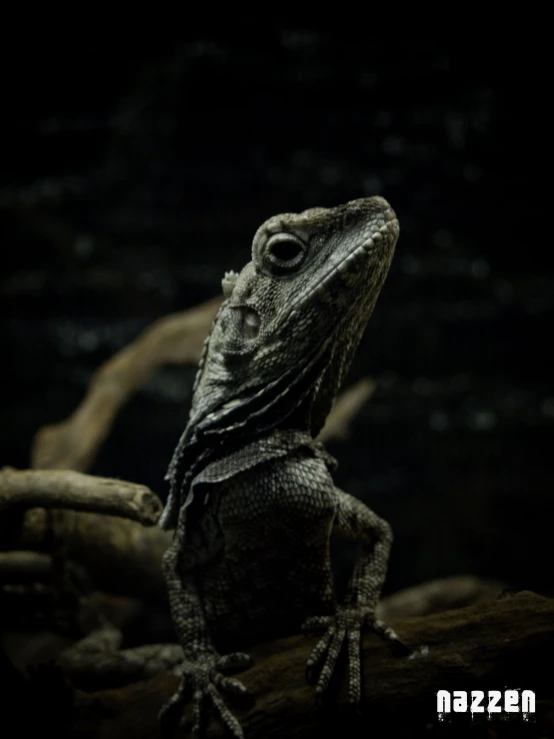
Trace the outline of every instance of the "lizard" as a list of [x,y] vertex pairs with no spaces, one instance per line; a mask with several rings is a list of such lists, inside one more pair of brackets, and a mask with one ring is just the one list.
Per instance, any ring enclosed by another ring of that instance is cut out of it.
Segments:
[[[164,727],[173,726],[188,694],[193,694],[193,736],[202,736],[208,716],[216,715],[236,739],[244,736],[241,726],[221,694],[248,695],[244,684],[228,673],[249,667],[249,654],[236,646],[297,632],[321,631],[322,635],[306,664],[320,701],[328,689],[341,651],[347,651],[349,701],[356,706],[361,698],[361,632],[368,626],[386,640],[404,647],[394,630],[376,618],[375,611],[385,577],[392,536],[390,525],[357,499],[334,486],[332,475],[337,463],[315,439],[325,421],[369,319],[388,272],[399,232],[398,218],[384,197],[372,196],[330,208],[317,208],[270,217],[257,231],[252,242],[252,259],[239,273],[227,272],[222,282],[224,299],[204,346],[196,378],[188,423],[176,447],[167,474],[171,489],[159,523],[163,529],[174,529],[174,538],[162,561],[171,614],[184,655],[179,689],[159,714]],[[337,603],[330,562],[331,534],[359,541],[358,557],[343,601]]]

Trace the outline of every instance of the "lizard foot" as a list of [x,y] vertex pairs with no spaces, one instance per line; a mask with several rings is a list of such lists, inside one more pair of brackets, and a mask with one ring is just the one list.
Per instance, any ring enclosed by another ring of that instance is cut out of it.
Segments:
[[206,725],[210,715],[216,716],[225,726],[230,734],[237,739],[245,739],[239,722],[224,702],[220,691],[242,698],[251,697],[249,692],[240,681],[222,673],[244,668],[250,665],[252,659],[245,653],[233,653],[221,657],[214,654],[204,655],[197,661],[184,663],[181,673],[182,679],[178,690],[160,711],[159,717],[163,737],[173,737],[178,725],[183,706],[188,696],[192,694],[192,737],[199,739],[204,736]]
[[303,625],[303,631],[310,632],[324,630],[324,634],[316,646],[307,662],[306,676],[310,682],[317,678],[316,693],[316,702],[321,703],[323,696],[328,689],[339,657],[346,645],[348,656],[348,699],[351,704],[358,705],[361,698],[361,636],[363,627],[368,626],[393,646],[396,652],[408,656],[412,650],[400,640],[393,629],[362,608],[340,607],[334,615],[309,618]]

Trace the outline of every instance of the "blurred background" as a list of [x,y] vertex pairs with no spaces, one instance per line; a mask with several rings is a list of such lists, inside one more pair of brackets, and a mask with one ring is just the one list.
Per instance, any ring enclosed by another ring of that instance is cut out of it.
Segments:
[[[371,39],[354,31],[343,37],[276,24],[257,36],[247,24],[232,35],[197,34],[179,42],[44,42],[14,59],[2,93],[5,155],[0,174],[0,215],[2,228],[1,335],[4,376],[0,436],[1,464],[28,467],[31,439],[41,425],[64,420],[80,402],[94,370],[160,316],[193,306],[218,294],[223,273],[247,263],[253,234],[263,220],[277,213],[338,204],[364,195],[383,194],[400,218],[401,235],[392,269],[346,384],[368,375],[377,382],[376,392],[352,422],[350,440],[329,446],[339,461],[336,484],[364,500],[391,523],[396,538],[385,592],[435,577],[466,572],[553,594],[552,445],[554,390],[548,358],[554,312],[554,276],[536,200],[544,154],[533,105],[542,95],[546,74],[532,53],[518,53],[511,38],[467,38],[446,44]],[[160,371],[123,408],[91,471],[145,483],[165,498],[164,473],[189,411],[194,368],[172,367]]]

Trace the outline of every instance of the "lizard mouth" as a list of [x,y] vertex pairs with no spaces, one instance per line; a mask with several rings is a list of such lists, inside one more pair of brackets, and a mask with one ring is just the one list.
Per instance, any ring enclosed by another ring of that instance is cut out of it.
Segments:
[[316,284],[311,286],[306,292],[302,293],[299,297],[290,307],[288,318],[293,317],[297,309],[314,297],[325,293],[328,287],[336,278],[337,274],[345,275],[354,269],[355,265],[372,253],[394,247],[398,235],[399,227],[398,221],[391,208],[384,212],[385,222],[382,226],[376,226],[370,236],[357,245],[348,255],[339,261],[332,263],[330,267]]

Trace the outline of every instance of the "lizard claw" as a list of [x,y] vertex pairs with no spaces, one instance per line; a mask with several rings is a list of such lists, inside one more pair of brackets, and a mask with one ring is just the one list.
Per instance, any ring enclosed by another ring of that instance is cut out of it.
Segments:
[[246,699],[250,702],[253,698],[252,694],[242,683],[234,678],[226,676],[217,673],[213,681],[215,686],[225,692],[238,698]]
[[301,627],[302,632],[307,635],[319,632],[321,632],[329,626],[333,619],[333,616],[315,616],[307,618],[302,624]]
[[252,662],[252,658],[248,654],[240,652],[234,652],[218,658],[216,666],[218,671],[223,672],[231,672],[245,669],[251,666]]
[[326,625],[326,630],[314,649],[307,663],[306,674],[308,681],[313,682],[317,676],[316,695],[316,702],[321,703],[335,673],[337,662],[342,651],[346,648],[348,659],[348,701],[353,706],[359,705],[361,698],[361,635],[363,626],[369,626],[384,639],[392,643],[395,649],[406,655],[412,651],[398,637],[392,629],[362,608],[340,607],[334,617],[317,617],[309,620],[303,625],[308,627],[315,626],[320,628]]
[[188,684],[183,680],[178,690],[161,709],[159,713],[158,718],[160,725],[161,735],[164,739],[173,737],[177,729],[182,710],[188,690]]
[[182,670],[182,680],[178,690],[160,711],[159,717],[163,738],[173,736],[178,726],[180,715],[188,693],[192,690],[192,736],[197,739],[203,736],[203,728],[210,714],[214,715],[224,724],[231,736],[237,739],[245,739],[240,724],[223,700],[219,690],[235,696],[248,698],[252,696],[239,680],[221,674],[220,669],[239,669],[250,662],[250,656],[240,653],[220,657],[211,655],[198,662],[185,663]]
[[371,629],[390,645],[393,652],[398,656],[408,656],[412,654],[414,650],[403,642],[400,639],[394,630],[382,621],[376,618],[371,614],[366,615],[366,622]]

